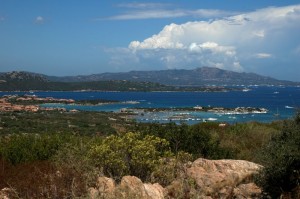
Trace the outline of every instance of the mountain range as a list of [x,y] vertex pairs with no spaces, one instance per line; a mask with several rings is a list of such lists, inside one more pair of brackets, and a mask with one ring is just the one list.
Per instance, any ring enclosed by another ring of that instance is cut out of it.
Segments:
[[174,87],[162,85],[157,83],[147,82],[135,82],[124,80],[110,80],[96,81],[76,82],[72,82],[52,81],[47,79],[46,75],[39,74],[21,71],[21,72],[14,71],[12,72],[4,73],[0,73],[0,91],[28,91],[32,90],[47,91],[63,91],[90,90],[113,91],[163,91],[174,90]]
[[253,73],[241,73],[209,67],[204,67],[191,70],[180,69],[153,71],[136,71],[113,73],[106,73],[89,75],[71,76],[60,77],[21,71],[21,72],[16,71],[4,73],[0,73],[0,91],[13,91],[18,90],[22,91],[31,90],[53,90],[60,91],[83,90],[123,91],[225,91],[224,87],[228,89],[232,86],[241,85],[245,86],[252,85],[273,85],[296,86],[300,85],[300,82],[296,82],[279,80],[269,77],[263,76]]
[[220,86],[247,85],[299,85],[300,83],[290,81],[280,80],[273,78],[252,73],[242,73],[225,70],[217,68],[207,67],[200,67],[202,68],[191,69],[193,70],[179,69],[166,70],[154,71],[136,71],[113,73],[105,73],[89,75],[69,76],[62,77],[52,76],[45,76],[45,78],[51,81],[64,82],[86,82],[91,81],[114,80],[125,80],[139,82],[154,82],[166,85],[177,86],[209,86],[213,85]]

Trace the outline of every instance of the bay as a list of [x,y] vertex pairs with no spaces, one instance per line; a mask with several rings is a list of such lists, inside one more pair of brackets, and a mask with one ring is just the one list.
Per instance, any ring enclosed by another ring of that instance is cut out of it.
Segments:
[[[225,115],[203,112],[189,112],[181,111],[180,113],[166,112],[139,114],[136,119],[143,122],[169,122],[171,116],[180,114],[188,116],[183,120],[190,124],[209,120],[221,122],[230,122],[228,123],[255,121],[262,122],[270,122],[276,120],[289,118],[293,117],[300,106],[300,87],[277,87],[271,86],[269,87],[250,87],[250,90],[246,92],[239,91],[221,92],[101,92],[97,91],[75,92],[36,92],[32,93],[26,92],[0,92],[0,95],[23,94],[33,94],[39,97],[49,97],[70,99],[79,100],[92,100],[97,99],[116,100],[128,103],[121,103],[115,104],[86,106],[80,105],[50,104],[41,105],[47,107],[63,107],[67,109],[75,109],[89,111],[109,111],[118,112],[124,108],[161,108],[186,107],[203,106],[235,108],[236,107],[250,107],[265,108],[269,111],[265,114],[241,114]],[[183,121],[174,121],[178,123]]]

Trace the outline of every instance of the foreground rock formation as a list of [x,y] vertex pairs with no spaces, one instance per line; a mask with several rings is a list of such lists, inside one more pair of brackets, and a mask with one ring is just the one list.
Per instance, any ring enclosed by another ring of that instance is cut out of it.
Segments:
[[110,178],[104,177],[99,177],[98,180],[97,184],[97,188],[92,188],[89,190],[90,194],[90,198],[96,199],[97,198],[132,198],[155,199],[163,199],[165,195],[165,189],[160,185],[156,183],[155,184],[147,183],[144,184],[140,179],[134,176],[124,176],[121,181],[121,182],[117,187],[114,180]]
[[121,181],[121,183],[117,185],[113,179],[105,177],[98,177],[97,187],[89,189],[90,198],[133,198],[152,199],[175,198],[255,198],[259,198],[261,191],[253,182],[253,175],[258,172],[258,170],[262,168],[260,165],[250,162],[241,160],[209,160],[200,158],[193,162],[186,164],[179,178],[175,180],[169,185],[163,188],[160,184],[143,183],[139,178],[132,176],[124,176]]
[[214,160],[198,159],[193,162],[189,168],[187,168],[187,175],[196,181],[197,186],[201,188],[202,192],[206,195],[216,195],[222,197],[227,197],[234,194],[234,188],[236,193],[240,192],[237,189],[241,189],[241,184],[248,187],[248,188],[252,187],[251,192],[257,192],[257,189],[253,187],[253,184],[250,185],[247,183],[252,181],[253,174],[255,174],[261,167],[260,165],[250,162],[242,160]]

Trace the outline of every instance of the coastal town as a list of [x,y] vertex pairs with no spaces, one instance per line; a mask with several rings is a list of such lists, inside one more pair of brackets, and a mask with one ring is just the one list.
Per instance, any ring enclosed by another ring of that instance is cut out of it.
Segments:
[[0,112],[18,112],[25,111],[29,112],[46,111],[52,111],[54,110],[61,111],[65,112],[67,110],[64,108],[42,107],[39,106],[39,104],[46,103],[63,103],[70,104],[75,102],[75,100],[71,99],[58,99],[51,97],[41,98],[34,95],[26,95],[22,96],[14,95],[5,95],[0,98]]

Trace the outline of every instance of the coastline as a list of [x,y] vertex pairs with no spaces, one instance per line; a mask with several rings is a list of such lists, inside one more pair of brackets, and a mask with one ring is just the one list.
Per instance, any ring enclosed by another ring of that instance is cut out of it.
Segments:
[[[86,91],[82,92],[77,91],[59,92],[50,91],[46,92],[33,92],[29,95],[35,95],[39,98],[53,97],[58,99],[62,98],[69,99],[73,99],[77,102],[69,103],[65,103],[57,104],[57,108],[66,108],[67,111],[75,109],[79,111],[112,112],[117,113],[124,108],[130,109],[135,108],[156,108],[157,112],[144,111],[145,116],[137,116],[133,119],[145,121],[148,116],[148,121],[160,122],[164,122],[177,113],[180,112],[190,113],[191,119],[203,119],[216,118],[218,122],[246,122],[250,121],[269,122],[291,118],[295,113],[300,102],[299,87],[288,88],[270,87],[259,87],[257,88],[251,88],[252,90],[248,92],[228,92],[224,93],[212,92],[134,92],[90,92]],[[238,107],[262,107],[268,110],[267,114],[262,111],[255,112],[255,109],[248,111],[234,111]],[[105,99],[106,102],[88,103],[90,102],[81,103],[77,101],[84,100],[92,101],[96,99]],[[20,94],[30,94],[26,92],[18,93],[14,92],[2,92],[0,96]],[[197,106],[210,107],[207,112],[203,110],[194,111],[193,107]],[[173,114],[171,108],[177,108],[178,111]],[[223,108],[225,110],[210,110],[214,108]],[[48,108],[54,107],[54,105],[49,104]],[[39,106],[44,106],[41,102]]]

